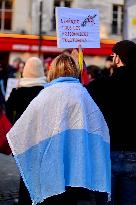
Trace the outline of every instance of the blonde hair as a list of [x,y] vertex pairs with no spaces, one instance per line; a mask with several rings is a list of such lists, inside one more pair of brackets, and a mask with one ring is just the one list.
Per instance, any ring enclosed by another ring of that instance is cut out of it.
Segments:
[[62,55],[57,56],[52,62],[50,66],[50,68],[48,72],[47,78],[48,82],[49,82],[59,77],[73,77],[78,78],[79,76],[79,71],[75,63],[75,62],[71,56],[64,54],[60,54]]

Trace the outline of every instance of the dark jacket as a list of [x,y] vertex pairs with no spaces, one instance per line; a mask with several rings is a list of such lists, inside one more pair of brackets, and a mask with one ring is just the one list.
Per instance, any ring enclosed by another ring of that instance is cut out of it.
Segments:
[[14,124],[16,120],[20,117],[25,110],[29,104],[39,93],[43,88],[43,86],[34,86],[32,87],[28,87],[14,88],[11,93],[9,98],[8,99],[6,103],[6,113],[8,118],[12,124]]
[[100,108],[104,115],[108,125],[110,131],[111,141],[111,150],[115,150],[134,151],[136,150],[135,135],[135,128],[136,106],[136,102],[135,98],[136,88],[136,68],[119,67],[110,78],[101,80],[95,81],[91,83],[86,87],[88,91],[95,101]]

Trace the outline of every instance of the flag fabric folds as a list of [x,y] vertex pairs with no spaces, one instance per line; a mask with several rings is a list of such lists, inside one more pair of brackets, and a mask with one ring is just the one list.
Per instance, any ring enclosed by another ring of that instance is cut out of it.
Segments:
[[86,65],[84,61],[83,50],[82,51],[81,46],[79,46],[78,61],[80,72],[81,83],[84,85],[90,84],[88,83],[90,82],[89,77],[87,72],[87,68]]
[[87,68],[85,63],[83,60],[83,69],[80,76],[81,76],[81,82],[84,86],[89,84],[90,81],[89,78],[87,71]]
[[36,204],[41,202],[48,197],[65,192],[65,186],[78,187],[83,187],[91,190],[110,193],[110,173],[111,169],[110,158],[110,143],[108,127],[101,112],[87,91],[77,79],[69,77],[61,77],[48,84],[44,90],[30,103],[28,107],[7,135],[7,138],[26,186],[30,194],[33,203]]

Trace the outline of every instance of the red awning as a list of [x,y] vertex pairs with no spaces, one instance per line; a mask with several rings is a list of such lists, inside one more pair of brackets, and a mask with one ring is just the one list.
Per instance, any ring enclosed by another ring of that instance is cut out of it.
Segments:
[[[39,48],[39,41],[38,36],[32,35],[11,34],[0,34],[0,52],[6,51],[13,52],[15,51],[20,52],[38,52]],[[115,42],[116,41],[110,40],[101,40],[101,47],[99,48],[88,48],[84,49],[84,54],[87,55],[94,55],[103,56],[110,55],[112,51],[112,47]],[[41,50],[42,53],[61,53],[63,49],[61,49],[57,48],[57,42],[56,37],[50,36],[43,36]]]

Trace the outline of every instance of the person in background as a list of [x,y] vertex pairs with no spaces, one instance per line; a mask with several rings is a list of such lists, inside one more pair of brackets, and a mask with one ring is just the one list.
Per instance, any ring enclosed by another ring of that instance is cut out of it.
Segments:
[[29,191],[33,204],[42,203],[40,204],[53,205],[76,205],[85,203],[91,205],[105,205],[107,201],[106,193],[110,193],[110,154],[109,133],[107,125],[101,112],[87,91],[79,81],[78,78],[80,73],[72,57],[68,55],[61,54],[52,61],[50,69],[47,76],[48,84],[45,85],[45,89],[41,91],[39,95],[35,98],[33,100],[15,124],[7,136],[9,142],[26,186]]
[[[39,93],[44,87],[44,86],[46,82],[46,78],[44,75],[44,69],[42,63],[40,59],[36,57],[30,57],[26,62],[24,69],[23,68],[22,78],[20,78],[19,82],[18,87],[13,89],[10,96],[6,102],[6,110],[7,116],[11,123],[14,124],[19,118],[25,110],[29,104]],[[24,184],[22,178],[20,181],[19,200],[19,205],[28,204],[26,205],[31,204],[31,202],[29,194]],[[21,135],[20,138],[19,140],[21,140]]]
[[111,143],[112,175],[113,181],[112,185],[113,191],[112,190],[113,196],[113,204],[129,205],[129,204],[133,205],[136,204],[136,153],[135,134],[134,136],[135,128],[134,130],[135,124],[133,119],[136,113],[136,101],[134,97],[134,93],[136,92],[136,83],[135,79],[136,73],[136,44],[131,41],[125,40],[119,42],[113,46],[113,62],[117,68],[114,72],[111,81],[111,110],[112,116],[109,122],[111,133]]
[[[5,113],[5,102],[3,100],[3,96],[2,98],[0,93],[0,153],[6,154],[7,155],[11,154],[11,150],[8,143],[6,136],[7,132],[11,129],[12,125],[11,124],[7,118],[6,114]],[[1,94],[1,90],[0,92]]]
[[6,110],[7,116],[11,122],[13,124],[19,118],[26,108],[32,99],[43,89],[44,85],[46,82],[46,77],[44,76],[43,67],[40,59],[36,57],[32,57],[28,59],[22,73],[22,78],[20,78],[17,88],[14,88],[11,93],[10,96],[6,102]]
[[18,57],[14,59],[13,60],[12,64],[9,64],[7,67],[7,79],[10,78],[16,78],[17,76],[16,75],[18,71],[18,67],[20,62],[21,62],[21,58]]
[[93,80],[101,78],[101,68],[95,65],[91,65],[87,66],[87,72],[89,79],[90,82],[94,81]]
[[19,78],[17,78],[21,76],[19,75],[18,77],[19,72],[18,71],[19,67],[19,63],[22,61],[21,58],[18,57],[14,59],[11,65],[10,63],[7,67],[7,71],[6,84],[6,89],[5,98],[6,102],[11,93],[13,88],[16,88],[18,83]]
[[5,85],[5,73],[2,65],[0,63],[0,90],[1,94],[0,94],[2,98],[2,95],[4,99],[5,98],[5,94],[6,90]]
[[18,66],[18,69],[16,77],[19,78],[21,78],[23,73],[24,65],[25,67],[25,62],[21,60]]
[[109,57],[108,55],[105,61],[105,66],[102,70],[102,75],[104,78],[108,78],[109,77],[113,74],[114,70],[115,67],[116,69],[116,66],[113,62],[113,57],[110,55]]
[[[6,154],[10,154],[11,152],[11,150],[8,144],[6,136],[7,132],[10,130],[11,126],[11,124],[7,118],[5,114],[5,101],[4,94],[3,94],[1,86],[0,87],[0,153]],[[0,76],[3,80],[2,71],[2,66],[0,69],[0,75],[2,76]]]
[[100,108],[107,122],[109,128],[111,139],[111,152],[112,174],[112,205],[136,205],[136,154],[135,131],[135,126],[136,104],[136,100],[134,96],[136,92],[136,45],[134,42],[127,40],[123,40],[115,44],[112,49],[113,53],[112,58],[113,58],[113,62],[116,68],[113,73],[111,77],[101,82],[95,82],[89,86],[88,91],[95,101]]
[[47,57],[49,58],[44,59],[44,74],[46,77],[49,70],[50,65],[52,61],[52,58],[51,57]]

